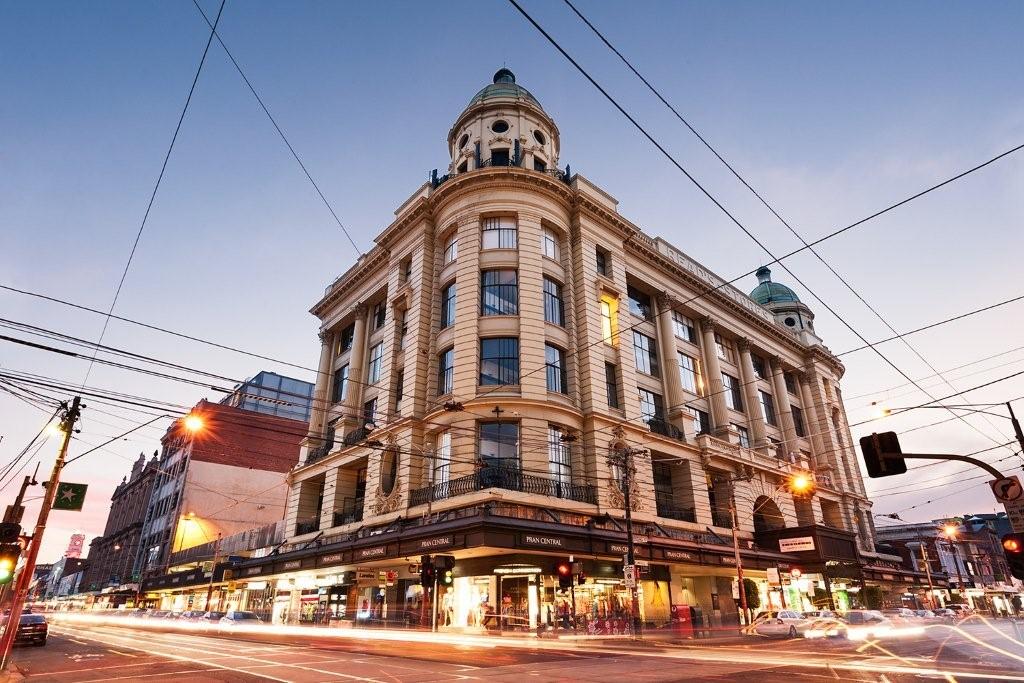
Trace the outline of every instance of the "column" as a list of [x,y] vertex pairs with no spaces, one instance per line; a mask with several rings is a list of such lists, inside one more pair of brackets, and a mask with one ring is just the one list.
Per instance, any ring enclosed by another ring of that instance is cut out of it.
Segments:
[[740,371],[740,381],[743,386],[744,406],[751,434],[752,446],[756,448],[761,448],[767,444],[765,421],[759,405],[758,391],[751,357],[749,340],[745,338],[739,340],[738,346],[740,355],[739,367]]
[[727,431],[729,426],[728,412],[723,391],[722,372],[717,353],[717,347],[715,341],[715,333],[714,320],[709,317],[701,318],[700,324],[702,335],[702,351],[705,369],[712,423],[714,431],[718,433]]
[[798,380],[802,402],[802,407],[805,417],[805,426],[807,430],[812,452],[811,462],[812,468],[816,470],[819,466],[819,458],[823,457],[824,449],[820,433],[820,424],[817,407],[809,386],[810,376],[801,370],[798,374]]
[[543,267],[540,247],[543,228],[540,215],[520,211],[517,217],[518,231],[518,278],[519,296],[518,309],[520,384],[521,397],[543,401],[547,399],[547,374],[545,368],[545,329],[543,303]]
[[[323,436],[325,417],[329,400],[332,381],[332,365],[335,334],[326,330],[321,330],[318,335],[322,345],[317,377],[315,385],[314,396],[307,438],[311,439]],[[311,447],[317,447],[318,443]]]
[[686,424],[690,423],[692,431],[692,422],[682,418],[684,397],[679,365],[679,361],[671,315],[673,308],[674,297],[666,291],[657,296],[657,307],[656,316],[658,327],[657,341],[659,354],[661,358],[662,376],[667,402],[667,410],[666,419],[683,433],[684,439],[694,435],[686,433]]
[[335,466],[325,472],[325,479],[320,518],[320,529],[325,530],[335,526],[334,521],[334,513],[337,506],[338,480],[339,469]]
[[787,455],[791,453],[798,453],[797,436],[783,370],[782,359],[776,355],[769,360],[773,383],[776,406],[779,412],[784,441],[784,451]]
[[347,429],[361,424],[362,399],[364,394],[366,369],[367,323],[368,306],[364,303],[358,303],[354,309],[355,313],[353,343],[349,365],[349,386],[343,406],[343,419]]

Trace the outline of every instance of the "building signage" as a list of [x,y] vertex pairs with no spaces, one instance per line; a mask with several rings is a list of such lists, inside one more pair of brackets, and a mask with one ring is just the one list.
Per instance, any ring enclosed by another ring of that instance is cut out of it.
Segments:
[[737,563],[736,558],[731,556],[721,556],[720,559],[721,564],[736,565]]
[[663,552],[665,559],[675,560],[689,562],[697,561],[697,557],[693,553],[689,552],[672,550],[664,550]]
[[781,580],[780,576],[779,569],[775,567],[767,567],[766,570],[766,575],[767,581],[769,585],[781,585]]
[[429,550],[451,546],[453,543],[453,536],[445,536],[419,540],[418,547],[421,550]]
[[333,553],[335,554],[325,555],[320,558],[320,565],[326,565],[342,563],[344,557],[343,553]]
[[258,575],[258,574],[262,573],[263,567],[255,566],[257,567],[250,567],[245,570],[245,575],[248,576]]
[[521,538],[521,544],[526,545],[555,548],[560,548],[564,547],[564,539],[560,537],[543,536],[534,534],[523,534]]
[[619,543],[607,543],[608,552],[611,553],[620,554],[624,555],[628,553],[628,545]]
[[387,546],[376,546],[378,547],[364,548],[356,551],[356,557],[360,559],[383,557],[387,555]]
[[283,570],[287,571],[288,570],[297,569],[301,568],[301,560],[291,560],[293,561],[288,561],[283,564]]
[[779,548],[780,552],[795,552],[812,551],[816,548],[813,537],[796,537],[792,538],[779,538]]
[[377,572],[370,570],[364,569],[360,569],[356,571],[356,580],[361,582],[364,581],[372,581],[376,580],[377,576]]

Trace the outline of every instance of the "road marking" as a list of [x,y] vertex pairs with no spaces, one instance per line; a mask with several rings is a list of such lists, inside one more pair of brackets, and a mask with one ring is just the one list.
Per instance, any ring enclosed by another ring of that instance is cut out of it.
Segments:
[[119,651],[111,649],[106,650],[113,654],[133,658],[138,658],[138,655],[133,654]]

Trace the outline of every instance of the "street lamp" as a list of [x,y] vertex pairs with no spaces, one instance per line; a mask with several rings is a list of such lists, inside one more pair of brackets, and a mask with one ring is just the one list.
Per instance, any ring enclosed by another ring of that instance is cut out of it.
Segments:
[[194,434],[202,430],[205,424],[203,419],[198,415],[190,412],[183,420],[183,425],[187,431]]

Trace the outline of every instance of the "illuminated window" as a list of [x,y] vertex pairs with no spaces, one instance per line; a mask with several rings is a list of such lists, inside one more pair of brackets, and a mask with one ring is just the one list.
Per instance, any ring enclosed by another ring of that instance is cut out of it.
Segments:
[[601,315],[602,319],[602,338],[604,342],[612,344],[616,327],[615,322],[615,307],[613,302],[608,298],[602,298],[600,302]]
[[704,395],[704,385],[699,360],[692,357],[679,351],[678,355],[680,371],[680,376],[683,388],[688,391],[698,395]]

